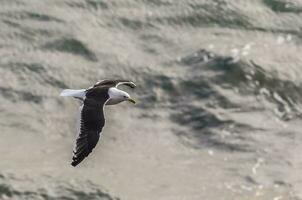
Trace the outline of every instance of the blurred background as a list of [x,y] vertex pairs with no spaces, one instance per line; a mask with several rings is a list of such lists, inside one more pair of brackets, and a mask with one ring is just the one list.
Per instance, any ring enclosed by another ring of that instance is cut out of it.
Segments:
[[[302,44],[302,2],[297,0],[53,0],[0,0],[0,189],[0,199],[19,200],[54,200],[94,199],[109,200],[288,200],[302,200],[302,136],[301,132],[302,90],[301,79],[302,73],[301,58]],[[80,103],[71,98],[58,97],[61,90],[67,88],[77,89],[89,87],[97,81],[106,78],[123,78],[132,80],[139,86],[134,90],[123,88],[140,102],[135,106],[126,103],[106,108],[106,126],[103,131],[102,139],[92,154],[76,168],[71,167],[72,150],[76,135],[76,116]]]

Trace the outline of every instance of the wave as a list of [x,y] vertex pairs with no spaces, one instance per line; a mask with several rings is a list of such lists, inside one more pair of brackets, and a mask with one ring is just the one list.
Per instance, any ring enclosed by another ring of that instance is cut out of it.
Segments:
[[[37,183],[32,184],[32,180],[21,177],[18,177],[10,175],[4,175],[0,174],[0,198],[3,199],[23,200],[26,199],[36,200],[43,199],[56,199],[81,200],[119,200],[119,198],[112,196],[108,192],[104,191],[98,186],[89,182],[76,182],[76,181],[72,184],[65,182],[54,180],[46,177],[40,185]],[[18,181],[22,181],[22,187],[18,187],[21,183]],[[41,182],[39,179],[37,182]]]

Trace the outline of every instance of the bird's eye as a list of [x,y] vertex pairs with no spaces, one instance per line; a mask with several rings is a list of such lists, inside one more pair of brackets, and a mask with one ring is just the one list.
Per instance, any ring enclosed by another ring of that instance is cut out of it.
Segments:
[[125,98],[127,98],[127,96],[122,96]]

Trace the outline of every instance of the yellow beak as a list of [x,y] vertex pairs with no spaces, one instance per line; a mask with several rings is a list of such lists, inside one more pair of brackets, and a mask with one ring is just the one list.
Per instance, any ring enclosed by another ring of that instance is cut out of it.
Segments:
[[136,101],[134,99],[130,98],[129,97],[128,101],[134,104],[136,104]]

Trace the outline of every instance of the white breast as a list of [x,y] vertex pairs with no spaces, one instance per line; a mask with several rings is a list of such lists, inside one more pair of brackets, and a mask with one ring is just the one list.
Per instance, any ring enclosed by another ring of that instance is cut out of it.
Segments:
[[122,102],[124,100],[116,99],[109,99],[106,104],[107,105],[114,105]]

